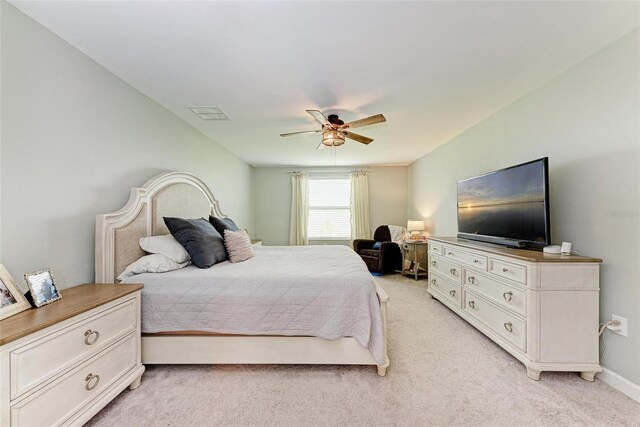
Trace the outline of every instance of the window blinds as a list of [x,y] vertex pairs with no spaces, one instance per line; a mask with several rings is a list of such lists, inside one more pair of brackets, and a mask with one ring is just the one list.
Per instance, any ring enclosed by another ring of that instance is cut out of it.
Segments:
[[337,178],[325,179],[309,178],[309,207],[308,238],[315,240],[349,240],[351,234],[350,213],[350,206],[351,186],[349,178]]

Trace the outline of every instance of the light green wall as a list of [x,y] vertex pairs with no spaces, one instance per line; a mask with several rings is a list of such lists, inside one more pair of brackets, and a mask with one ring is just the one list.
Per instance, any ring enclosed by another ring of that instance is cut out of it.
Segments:
[[[2,163],[2,101],[1,103],[2,95],[2,57],[1,53],[2,39],[2,20],[3,12],[5,1],[0,0],[0,167]],[[3,257],[1,240],[2,242],[2,236],[1,232],[2,228],[2,174],[0,169],[0,263],[2,263]]]
[[[294,170],[309,170],[309,168],[293,167],[258,167],[254,169],[255,219],[255,237],[263,240],[265,245],[288,245],[289,239],[291,196],[291,176],[288,172]],[[370,214],[370,224],[373,232],[377,226],[385,224],[406,224],[407,189],[407,167],[368,167],[369,172]],[[313,244],[342,244],[349,245],[348,241],[317,241]],[[335,170],[334,168],[310,168],[314,171]],[[348,168],[343,171],[348,172]]]
[[110,212],[122,207],[128,198],[130,188],[142,184],[157,173],[169,170],[181,170],[194,173],[204,179],[221,203],[222,210],[244,227],[253,228],[251,167],[182,120],[135,89],[10,5],[3,2],[1,24],[1,154],[0,173],[2,198],[0,240],[3,262],[18,283],[23,273],[50,266],[63,287],[94,280],[94,226],[96,214]]
[[435,235],[455,235],[457,231],[456,208],[456,182],[461,179],[545,156],[550,158],[550,205],[553,243],[569,241],[577,251],[604,259],[601,271],[601,321],[610,320],[612,313],[626,317],[629,323],[629,338],[607,333],[608,350],[603,365],[633,382],[640,385],[640,88],[640,33],[636,30],[573,67],[545,86],[534,91],[468,130],[441,147],[412,164],[409,169],[409,215],[428,218]]

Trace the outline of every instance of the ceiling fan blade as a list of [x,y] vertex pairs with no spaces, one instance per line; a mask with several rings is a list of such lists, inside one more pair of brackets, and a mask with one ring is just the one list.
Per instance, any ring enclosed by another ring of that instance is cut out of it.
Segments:
[[346,124],[345,127],[354,128],[366,126],[382,122],[386,122],[386,118],[381,113],[376,115],[372,116],[362,119],[356,120],[352,122]]
[[372,142],[374,140],[373,139],[357,134],[347,131],[343,131],[347,139],[348,138],[364,144],[368,144]]
[[280,134],[281,137],[285,137],[304,134],[318,133],[322,131],[323,130],[312,130],[310,131],[293,132]]
[[328,120],[323,114],[323,113],[318,110],[306,110],[306,112],[310,114],[314,119],[324,126],[324,125]]

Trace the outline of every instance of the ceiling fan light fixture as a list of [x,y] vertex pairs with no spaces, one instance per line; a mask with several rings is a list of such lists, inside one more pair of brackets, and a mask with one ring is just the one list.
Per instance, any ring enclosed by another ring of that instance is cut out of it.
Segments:
[[329,129],[322,132],[322,144],[326,146],[333,147],[343,145],[345,142],[345,133],[338,130],[333,129]]
[[297,135],[315,133],[322,133],[322,138],[321,143],[317,148],[322,148],[323,146],[336,147],[345,144],[345,138],[367,145],[374,141],[373,139],[350,131],[351,128],[362,127],[378,123],[386,122],[386,118],[381,114],[376,115],[346,123],[336,114],[330,114],[327,118],[320,110],[305,110],[321,125],[321,129],[306,131],[283,133],[279,136],[286,137]]

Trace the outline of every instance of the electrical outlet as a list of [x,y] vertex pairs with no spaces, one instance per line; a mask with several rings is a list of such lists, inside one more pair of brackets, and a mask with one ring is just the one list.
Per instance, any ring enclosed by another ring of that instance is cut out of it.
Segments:
[[626,337],[628,336],[627,329],[627,319],[617,315],[613,314],[612,316],[612,320],[616,320],[620,322],[620,324],[618,325],[609,325],[607,328],[611,330],[611,331],[615,333],[623,336]]

